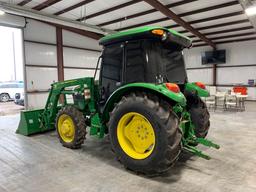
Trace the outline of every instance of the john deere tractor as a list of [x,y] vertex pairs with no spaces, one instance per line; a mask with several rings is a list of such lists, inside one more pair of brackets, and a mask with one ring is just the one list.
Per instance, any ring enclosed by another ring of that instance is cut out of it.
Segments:
[[[208,109],[201,98],[209,95],[203,83],[197,82],[190,83],[187,78],[183,56],[183,48],[189,48],[192,44],[191,40],[175,31],[159,27],[144,27],[108,35],[98,41],[103,47],[102,54],[98,60],[97,69],[94,76],[54,83],[51,86],[48,99],[45,108],[32,111],[25,111],[21,113],[21,120],[17,132],[24,135],[29,135],[49,130],[56,129],[59,139],[63,146],[74,149],[79,148],[84,142],[87,132],[102,139],[105,135],[109,135],[113,151],[120,162],[127,168],[136,172],[151,175],[166,172],[177,160],[182,150],[188,151],[205,159],[211,158],[195,147],[200,144],[210,147],[219,148],[217,144],[205,139],[210,126]],[[99,72],[99,81],[94,79]]]

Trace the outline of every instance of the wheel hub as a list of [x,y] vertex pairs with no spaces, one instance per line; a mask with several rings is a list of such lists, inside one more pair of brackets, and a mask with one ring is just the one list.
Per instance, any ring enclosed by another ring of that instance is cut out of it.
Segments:
[[152,152],[155,144],[155,136],[153,127],[147,119],[147,118],[142,115],[138,113],[132,112],[125,114],[120,120],[118,124],[118,140],[121,147],[127,155],[128,155],[136,159],[144,159],[148,157]]
[[73,121],[71,117],[65,114],[64,114],[60,116],[58,120],[58,132],[63,141],[68,142],[72,142],[74,138],[75,133],[75,129]]

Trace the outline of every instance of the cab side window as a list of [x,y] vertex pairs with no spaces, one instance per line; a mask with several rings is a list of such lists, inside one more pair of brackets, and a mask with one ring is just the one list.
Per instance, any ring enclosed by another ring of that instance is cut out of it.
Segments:
[[114,91],[121,85],[122,79],[123,59],[123,48],[122,44],[113,44],[115,45],[110,45],[105,48],[102,60],[101,82],[102,88],[102,96],[103,96],[107,99],[113,91]]

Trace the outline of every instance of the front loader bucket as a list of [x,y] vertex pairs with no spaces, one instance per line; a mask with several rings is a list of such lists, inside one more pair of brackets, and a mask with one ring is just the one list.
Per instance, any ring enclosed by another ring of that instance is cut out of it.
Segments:
[[16,129],[16,133],[21,134],[27,136],[38,133],[44,132],[50,129],[43,126],[40,121],[40,114],[45,110],[43,109],[38,109],[40,110],[22,111],[21,112],[21,113],[19,125],[17,131]]

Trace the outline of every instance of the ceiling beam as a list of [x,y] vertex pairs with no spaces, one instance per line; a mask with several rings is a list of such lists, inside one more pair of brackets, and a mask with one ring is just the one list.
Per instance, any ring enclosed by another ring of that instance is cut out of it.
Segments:
[[[203,34],[206,36],[219,34],[232,32],[241,31],[251,29],[253,29],[253,26],[247,26],[245,27],[232,28],[230,29],[217,31],[205,33]],[[186,37],[193,38],[197,36],[194,35],[191,35],[189,36]]]
[[[236,11],[238,12],[234,12],[221,15],[214,16],[201,19],[199,19],[187,22],[190,24],[196,24],[206,22],[215,20],[222,19],[235,16],[243,15],[245,13],[242,11]],[[176,24],[173,25],[165,26],[167,28],[171,28],[180,27],[180,25]]]
[[159,11],[165,15],[170,19],[171,19],[178,24],[198,37],[211,46],[211,47],[216,48],[216,46],[213,42],[198,31],[193,28],[190,24],[186,22],[169,9],[159,2],[160,1],[154,0],[143,0]]
[[49,22],[37,20],[44,23],[45,23],[49,25],[51,25],[57,28],[62,28],[60,29],[66,30],[71,32],[76,33],[83,36],[88,37],[93,39],[98,40],[104,36],[104,35],[98,33],[87,31],[89,30],[84,30],[76,28],[63,25]]
[[[228,40],[223,41],[215,42],[215,44],[221,44],[230,43],[241,42],[245,41],[256,40],[256,37],[251,37],[249,38],[244,38],[240,39]],[[194,47],[197,47],[206,46],[209,44],[203,43],[202,44],[198,44],[192,46]]]
[[[180,17],[189,16],[195,14],[201,13],[214,10],[221,8],[232,6],[238,4],[238,2],[237,1],[234,1],[230,2],[213,6],[199,9],[183,13],[177,15]],[[165,18],[162,18],[146,22],[141,23],[126,27],[119,29],[120,30],[124,30],[132,28],[137,27],[148,25],[154,24],[160,22],[166,21],[170,19],[167,17],[163,17]],[[168,28],[171,26],[165,26]],[[100,25],[98,26],[102,26],[104,25]],[[177,26],[179,26],[178,24]]]
[[101,11],[99,12],[94,13],[87,16],[82,17],[76,20],[79,21],[83,21],[87,19],[91,19],[91,18],[105,14],[119,9],[135,4],[140,2],[143,0],[131,0],[131,1],[115,6]]
[[88,31],[101,34],[105,34],[114,33],[115,31],[104,28],[89,24],[71,20],[72,19],[63,18],[53,15],[38,11],[32,9],[25,6],[20,6],[4,2],[0,2],[0,9],[5,12],[11,14],[28,18],[35,19],[41,21],[53,23],[79,29],[82,30]]
[[32,1],[33,0],[24,0],[19,3],[16,5],[23,6]]
[[[256,32],[248,32],[246,33],[236,34],[230,35],[226,35],[217,37],[209,38],[213,41],[214,40],[226,39],[229,38],[240,37],[254,35],[256,35]],[[202,40],[193,40],[193,43],[202,42]]]
[[96,0],[85,0],[83,1],[82,1],[78,3],[66,8],[55,13],[53,14],[56,15],[60,15],[75,9],[79,7],[83,6],[92,2]]
[[63,0],[47,0],[42,3],[32,8],[33,9],[39,11],[44,9],[52,5],[61,1]]
[[62,26],[62,28],[71,32],[79,34],[83,36],[85,36],[93,39],[98,40],[104,36],[102,34],[98,34],[88,31],[78,29],[70,27]]
[[[131,15],[120,18],[114,20],[108,21],[97,25],[100,26],[104,26],[119,22],[124,21],[130,19],[131,19],[142,16],[152,13],[157,12],[157,10],[155,9],[152,9],[145,11]],[[183,5],[189,3],[194,2],[199,0],[184,0],[182,1],[171,3],[166,5],[166,7],[170,8]]]
[[[240,20],[229,22],[222,23],[218,24],[212,25],[201,27],[195,28],[198,30],[203,30],[215,28],[222,27],[224,27],[232,25],[245,23],[249,23],[249,20],[247,19],[244,19]],[[189,31],[185,30],[181,30],[183,31],[177,31],[180,33],[186,33]]]

